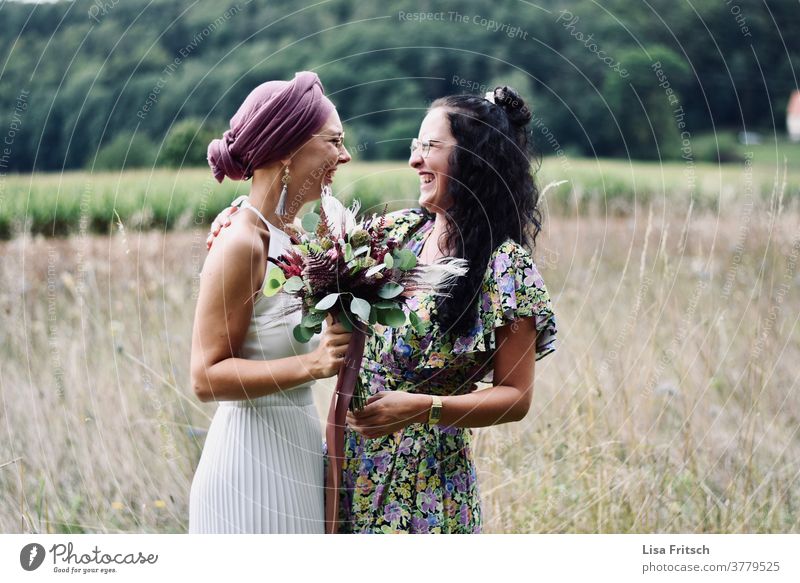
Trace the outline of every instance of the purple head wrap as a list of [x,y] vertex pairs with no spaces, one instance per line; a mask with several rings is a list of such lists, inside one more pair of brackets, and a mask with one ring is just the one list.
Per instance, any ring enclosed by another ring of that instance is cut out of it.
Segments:
[[222,139],[215,139],[208,145],[207,158],[216,180],[221,183],[225,176],[235,181],[252,177],[254,170],[282,158],[309,139],[314,132],[321,128],[334,109],[334,105],[324,94],[324,88],[316,73],[305,71],[296,73],[293,81],[271,81],[261,84],[251,92],[230,121],[230,129],[224,132]]

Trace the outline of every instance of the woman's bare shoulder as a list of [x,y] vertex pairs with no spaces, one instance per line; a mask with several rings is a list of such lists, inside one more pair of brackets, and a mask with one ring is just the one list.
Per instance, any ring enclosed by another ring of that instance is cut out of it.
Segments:
[[203,275],[212,274],[216,278],[224,278],[226,282],[235,281],[244,284],[249,281],[252,286],[260,285],[266,265],[270,235],[268,230],[242,216],[234,216],[231,221],[231,225],[221,230],[207,256],[203,268]]
[[222,254],[229,257],[243,255],[247,255],[250,261],[265,260],[269,243],[270,233],[265,227],[244,213],[238,213],[231,217],[231,225],[221,230],[211,251],[218,245]]

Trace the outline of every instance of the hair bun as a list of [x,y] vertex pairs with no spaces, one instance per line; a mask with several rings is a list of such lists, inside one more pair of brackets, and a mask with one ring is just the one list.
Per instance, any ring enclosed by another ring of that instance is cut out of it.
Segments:
[[508,86],[497,86],[494,91],[495,103],[501,107],[505,112],[512,124],[518,127],[523,127],[529,124],[532,118],[532,113],[516,90]]

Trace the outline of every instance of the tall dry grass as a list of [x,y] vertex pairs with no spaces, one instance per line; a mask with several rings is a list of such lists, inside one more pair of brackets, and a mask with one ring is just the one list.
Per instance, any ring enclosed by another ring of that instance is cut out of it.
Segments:
[[[578,213],[551,210],[535,256],[553,298],[559,327],[558,351],[537,364],[534,405],[524,422],[475,430],[476,455],[487,532],[798,532],[800,497],[800,404],[797,399],[798,325],[797,263],[800,250],[797,197],[788,197],[779,183],[771,195],[729,193],[718,206],[688,205],[679,197],[656,197],[632,204],[627,214],[606,214],[602,204]],[[0,429],[0,532],[185,532],[189,487],[214,405],[196,402],[188,386],[188,363],[196,277],[205,255],[203,230],[134,232],[117,229],[110,238],[80,233],[62,239],[22,236],[0,244],[0,387],[3,423]],[[318,406],[323,412],[330,386],[318,390]]]
[[548,244],[554,246],[558,259],[544,276],[555,299],[561,342],[558,351],[539,363],[532,410],[524,422],[480,431],[477,449],[489,532],[666,533],[796,533],[800,525],[800,404],[796,364],[800,356],[798,255],[800,250],[797,207],[785,208],[775,198],[771,204],[739,202],[720,215],[645,211],[635,218],[615,220],[552,220]]

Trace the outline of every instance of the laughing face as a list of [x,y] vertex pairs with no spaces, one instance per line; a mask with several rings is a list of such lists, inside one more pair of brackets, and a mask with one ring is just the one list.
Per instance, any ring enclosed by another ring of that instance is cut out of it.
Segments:
[[[344,133],[338,113],[334,110],[320,130],[303,145],[291,160],[289,167],[290,174],[289,195],[290,200],[297,200],[303,203],[318,199],[324,186],[329,186],[339,165],[351,161],[351,156],[343,144]],[[289,208],[293,208],[290,202]]]
[[417,146],[412,152],[408,164],[417,171],[420,179],[420,190],[419,205],[431,212],[444,212],[452,205],[452,198],[448,192],[449,172],[449,159],[456,142],[451,132],[447,112],[444,108],[434,108],[428,112],[420,127]]

